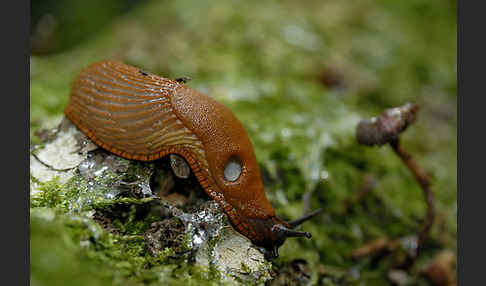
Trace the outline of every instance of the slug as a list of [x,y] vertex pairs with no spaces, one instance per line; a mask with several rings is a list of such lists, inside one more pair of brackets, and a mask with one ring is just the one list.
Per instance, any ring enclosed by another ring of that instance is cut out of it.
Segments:
[[165,156],[170,156],[171,165],[176,176],[187,178],[191,170],[207,194],[221,205],[236,230],[275,257],[278,257],[278,249],[288,237],[311,237],[311,233],[292,230],[298,225],[320,212],[318,210],[292,222],[286,222],[275,216],[275,211],[265,195],[260,173],[251,142],[243,126],[230,109],[212,98],[186,86],[183,81],[170,80],[144,71],[135,67],[112,61],[102,61],[92,64],[84,69],[74,81],[70,94],[69,102],[65,109],[65,115],[98,146],[124,158],[143,161],[153,161]]

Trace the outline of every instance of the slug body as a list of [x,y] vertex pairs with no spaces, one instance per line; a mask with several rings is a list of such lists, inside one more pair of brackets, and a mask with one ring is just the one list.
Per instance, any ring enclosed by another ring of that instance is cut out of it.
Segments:
[[111,61],[102,61],[91,65],[82,71],[73,84],[68,105],[65,110],[66,116],[95,143],[106,150],[125,158],[144,161],[152,161],[171,154],[179,155],[185,160],[207,194],[221,205],[235,229],[248,238],[256,245],[271,251],[274,255],[278,255],[278,247],[290,236],[304,236],[311,237],[309,233],[293,231],[293,225],[277,218],[273,208],[265,195],[260,173],[251,142],[241,123],[227,107],[211,98],[178,82],[145,72],[137,68]]

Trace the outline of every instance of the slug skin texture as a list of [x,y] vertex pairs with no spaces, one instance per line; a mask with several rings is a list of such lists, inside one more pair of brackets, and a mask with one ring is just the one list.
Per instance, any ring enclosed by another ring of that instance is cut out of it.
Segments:
[[[242,124],[228,108],[214,99],[188,87],[181,82],[164,78],[121,63],[110,61],[102,61],[90,65],[81,72],[74,82],[71,90],[69,102],[65,110],[66,116],[84,133],[101,148],[125,158],[143,161],[152,161],[171,154],[177,154],[184,158],[207,194],[221,205],[236,229],[257,245],[273,249],[275,244],[282,244],[281,237],[275,238],[273,225],[278,224],[288,228],[288,224],[275,217],[274,210],[265,195],[260,173],[251,142]],[[227,181],[224,175],[225,167],[230,160],[241,165],[241,173],[235,181]]]

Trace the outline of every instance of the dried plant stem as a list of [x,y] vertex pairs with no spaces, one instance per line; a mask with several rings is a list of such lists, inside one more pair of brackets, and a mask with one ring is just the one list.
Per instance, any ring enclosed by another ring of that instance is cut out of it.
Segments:
[[389,142],[390,145],[397,154],[412,173],[420,185],[424,193],[425,199],[427,206],[427,211],[422,228],[419,234],[417,245],[417,248],[415,252],[415,257],[418,256],[423,246],[429,235],[430,230],[434,221],[435,213],[434,193],[430,187],[430,181],[429,177],[425,171],[421,169],[417,163],[407,151],[403,147],[400,143],[398,139]]
[[381,146],[388,143],[412,173],[420,185],[423,191],[427,207],[427,211],[422,228],[418,236],[417,245],[414,252],[408,255],[406,261],[400,265],[403,269],[411,266],[422,250],[426,241],[429,237],[429,233],[434,221],[435,213],[434,195],[430,186],[430,179],[426,172],[420,168],[416,161],[412,157],[400,144],[399,135],[407,129],[416,120],[419,107],[417,104],[406,103],[405,105],[385,110],[380,116],[361,120],[356,129],[356,135],[358,143],[365,145],[372,146],[376,145]]
[[72,170],[77,167],[66,168],[64,169],[58,169],[46,163],[39,158],[38,155],[33,152],[29,153],[40,163],[44,166],[54,171],[61,172],[66,172]]

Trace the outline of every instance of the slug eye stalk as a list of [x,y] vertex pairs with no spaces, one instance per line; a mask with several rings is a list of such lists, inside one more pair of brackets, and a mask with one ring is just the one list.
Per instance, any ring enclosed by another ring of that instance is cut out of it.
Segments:
[[288,222],[291,226],[293,228],[297,227],[298,226],[304,222],[308,220],[321,213],[322,213],[323,209],[322,208],[318,208],[320,209],[315,210],[310,213],[305,215],[298,219]]
[[[315,210],[310,213],[305,215],[298,219],[285,223],[284,222],[273,225],[271,231],[275,236],[276,242],[271,248],[266,250],[271,250],[270,254],[275,258],[279,256],[278,252],[278,248],[282,245],[285,240],[290,237],[305,237],[309,239],[313,236],[310,232],[305,232],[293,230],[296,227],[300,225],[304,222],[314,217],[323,212],[322,208],[319,209]],[[284,224],[288,226],[284,226]]]
[[272,231],[280,232],[279,233],[279,235],[284,239],[291,237],[303,237],[310,238],[312,237],[311,233],[307,232],[296,231],[285,227],[286,226],[279,225],[275,225]]

